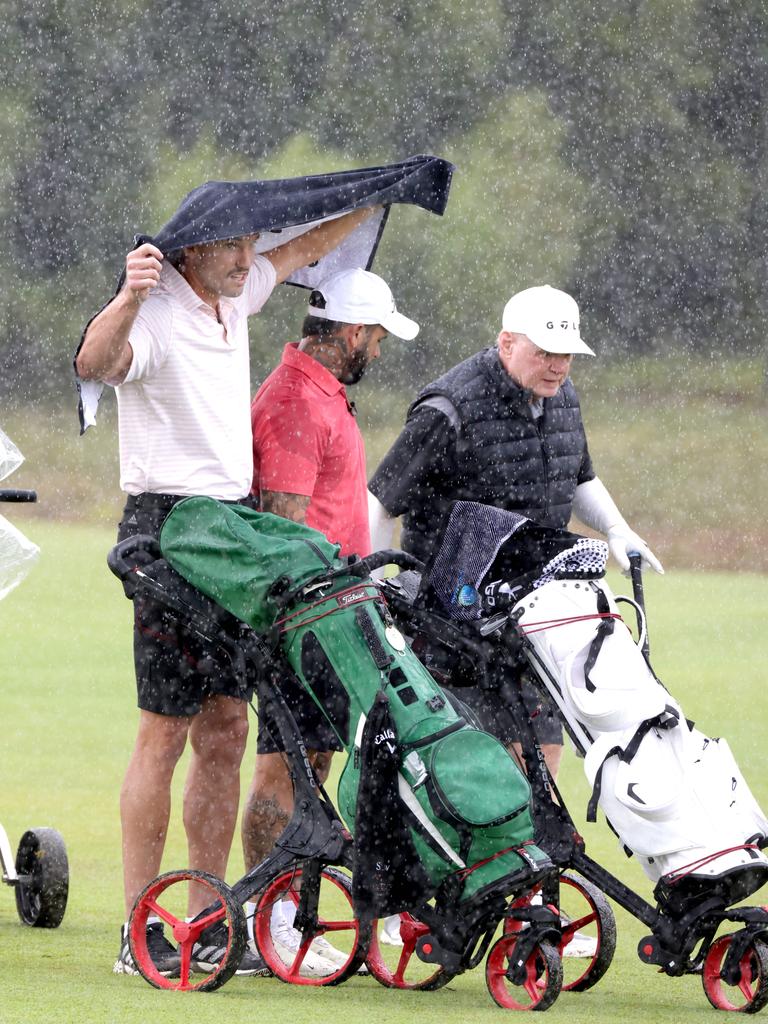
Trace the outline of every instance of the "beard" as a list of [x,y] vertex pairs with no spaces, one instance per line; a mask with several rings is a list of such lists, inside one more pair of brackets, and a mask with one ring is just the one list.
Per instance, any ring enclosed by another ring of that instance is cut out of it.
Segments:
[[350,355],[340,378],[341,383],[345,385],[353,385],[359,382],[362,378],[368,365],[368,355],[366,349],[358,349]]

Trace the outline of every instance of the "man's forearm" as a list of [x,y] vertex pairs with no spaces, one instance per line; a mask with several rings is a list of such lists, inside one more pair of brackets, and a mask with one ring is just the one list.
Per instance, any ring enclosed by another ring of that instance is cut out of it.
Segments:
[[391,548],[396,524],[396,518],[389,515],[386,509],[376,496],[369,489],[367,493],[369,525],[372,549],[377,551]]
[[626,524],[624,519],[607,489],[599,478],[596,477],[577,486],[574,497],[572,509],[575,516],[584,524],[600,533],[607,534],[610,528],[617,525]]
[[266,491],[262,490],[260,497],[261,510],[274,514],[301,524],[305,524],[307,510],[310,500],[309,496],[283,492]]
[[297,241],[303,238],[307,246],[309,258],[307,262],[312,262],[323,257],[334,249],[357,227],[372,216],[381,207],[365,207],[320,225],[300,237]]
[[84,341],[76,360],[77,372],[83,380],[103,380],[113,384],[121,383],[130,368],[132,353],[129,337],[141,304],[122,292],[99,313],[88,327]]
[[122,289],[112,301],[96,316],[87,329],[84,341],[76,360],[76,370],[83,380],[102,380],[114,385],[121,384],[130,369],[133,353],[129,338],[141,304],[158,284],[164,256],[162,252],[150,243],[145,243],[127,254],[125,268],[125,281]]
[[278,283],[284,281],[295,271],[317,261],[338,247],[351,232],[381,208],[377,206],[360,209],[321,224],[279,247],[263,254],[274,266]]

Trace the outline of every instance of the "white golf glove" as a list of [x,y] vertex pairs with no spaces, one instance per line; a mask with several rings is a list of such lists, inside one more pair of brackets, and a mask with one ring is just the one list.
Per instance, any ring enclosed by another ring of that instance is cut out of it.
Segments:
[[660,574],[664,574],[664,570],[661,564],[651,551],[646,542],[630,529],[624,521],[608,529],[606,536],[611,553],[624,574],[628,576],[630,568],[629,555],[637,552],[641,557],[641,567],[644,571],[649,568]]
[[643,569],[652,568],[659,574],[665,573],[662,565],[650,550],[646,542],[630,529],[604,485],[596,476],[591,480],[577,486],[572,506],[574,515],[583,523],[606,536],[611,553],[624,574],[629,575],[630,565],[628,555],[634,552],[641,554],[641,565]]

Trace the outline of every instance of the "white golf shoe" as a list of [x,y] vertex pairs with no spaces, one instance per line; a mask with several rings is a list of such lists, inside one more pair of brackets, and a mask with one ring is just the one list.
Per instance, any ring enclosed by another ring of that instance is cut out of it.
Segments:
[[403,947],[403,941],[400,930],[400,915],[393,915],[384,919],[378,937],[380,942],[387,945],[399,947]]
[[[300,977],[310,978],[326,977],[337,972],[348,959],[347,955],[331,946],[322,935],[314,940],[305,954],[299,970]],[[273,917],[270,930],[274,951],[287,966],[293,965],[303,937],[300,932],[286,921],[279,918],[277,920]]]
[[562,956],[572,958],[593,958],[597,951],[597,938],[578,931],[576,931],[562,951]]

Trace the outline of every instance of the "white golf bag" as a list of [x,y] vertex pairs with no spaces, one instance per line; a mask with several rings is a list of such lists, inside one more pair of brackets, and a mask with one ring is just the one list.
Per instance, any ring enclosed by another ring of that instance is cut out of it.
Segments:
[[593,788],[592,813],[597,802],[625,847],[636,855],[650,879],[686,877],[720,877],[745,865],[768,864],[757,845],[768,835],[768,822],[744,779],[725,740],[708,738],[688,723],[679,705],[659,682],[620,616],[613,595],[603,580],[558,579],[542,583],[514,606],[520,632],[530,641],[529,660],[559,708],[585,758],[585,773]]

